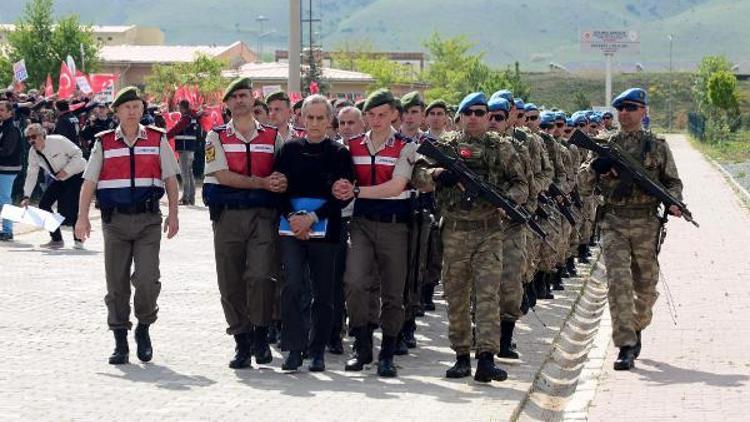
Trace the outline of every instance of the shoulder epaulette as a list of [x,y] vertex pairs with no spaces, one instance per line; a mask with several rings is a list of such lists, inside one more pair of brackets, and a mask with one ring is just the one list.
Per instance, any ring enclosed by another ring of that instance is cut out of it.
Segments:
[[146,129],[153,130],[158,132],[165,133],[167,132],[166,129],[162,128],[152,125],[148,125],[147,124]]
[[413,142],[413,139],[402,134],[398,132],[397,131],[394,135],[395,138],[405,142],[408,143]]
[[95,134],[95,138],[99,138],[109,133],[111,133],[115,132],[115,129],[106,129],[108,130],[101,131]]
[[227,126],[226,124],[222,124],[222,125],[213,126],[211,130],[218,133],[219,132],[226,130]]

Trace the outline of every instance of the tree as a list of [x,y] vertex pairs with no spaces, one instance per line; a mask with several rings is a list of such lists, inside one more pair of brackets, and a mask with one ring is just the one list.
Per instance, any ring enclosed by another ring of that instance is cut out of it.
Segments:
[[193,62],[168,65],[154,65],[151,75],[146,77],[146,92],[152,95],[159,101],[173,96],[177,88],[184,85],[197,86],[200,93],[205,96],[221,91],[229,81],[221,73],[227,66],[227,62],[199,53]]
[[0,52],[0,64],[4,61],[14,63],[24,58],[29,77],[26,82],[27,86],[40,87],[45,83],[47,74],[51,74],[55,81],[59,75],[60,64],[69,54],[80,67],[85,61],[85,72],[97,71],[101,60],[99,56],[100,45],[96,40],[90,26],[82,25],[77,15],[71,15],[60,18],[56,23],[53,17],[53,0],[29,0],[26,4],[23,14],[16,23],[15,30],[9,33],[7,50]]
[[731,72],[723,70],[712,73],[708,80],[707,87],[707,96],[710,104],[725,111],[733,111],[737,108],[739,103],[736,91],[736,76]]
[[706,118],[705,133],[701,138],[711,143],[727,141],[731,138],[733,129],[739,125],[739,103],[736,84],[736,77],[731,71],[731,64],[724,56],[708,56],[703,58],[695,75],[693,93],[699,112]]
[[418,81],[418,76],[410,66],[401,64],[393,61],[384,56],[373,51],[372,43],[368,41],[364,41],[353,43],[348,41],[338,47],[331,55],[336,67],[347,70],[356,71],[369,74],[375,81],[367,87],[369,92],[379,88],[389,88],[397,84],[409,84]]

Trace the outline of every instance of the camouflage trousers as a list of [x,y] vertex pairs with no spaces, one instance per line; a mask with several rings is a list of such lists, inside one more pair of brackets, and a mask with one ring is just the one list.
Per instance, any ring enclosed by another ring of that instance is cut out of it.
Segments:
[[538,271],[548,272],[553,271],[557,263],[557,258],[559,246],[559,242],[562,235],[561,226],[563,217],[559,215],[552,215],[545,223],[542,227],[546,231],[549,240],[549,244],[546,242],[541,242],[538,257]]
[[[527,229],[526,234],[526,266],[523,278],[523,285],[530,283],[533,279],[535,273],[540,267],[540,261],[541,257],[540,255],[542,243],[541,239],[531,233]],[[545,230],[549,238],[550,234],[550,230]]]
[[615,215],[609,212],[603,218],[601,223],[602,233],[602,252],[605,263],[608,286],[608,295],[613,331],[613,340],[616,347],[633,346],[637,343],[636,331],[642,330],[650,324],[652,317],[652,309],[658,297],[656,287],[659,277],[659,266],[656,249],[656,242],[659,225],[658,217],[654,216],[633,218]]
[[597,202],[594,196],[583,198],[583,220],[581,226],[580,233],[579,244],[587,244],[589,241],[593,233],[594,220],[596,215]]
[[448,307],[449,339],[452,349],[459,355],[469,354],[472,343],[471,304],[472,291],[475,296],[475,336],[477,353],[490,352],[494,354],[499,351],[499,335],[500,329],[498,293],[503,267],[503,232],[501,227],[487,229],[483,228],[472,230],[458,230],[448,221],[443,230],[443,266],[442,279]]
[[557,252],[555,263],[556,266],[565,265],[565,261],[569,254],[569,248],[570,244],[571,232],[574,228],[568,221],[567,219],[563,218],[561,223],[560,230],[560,238],[558,239]]
[[499,290],[499,311],[501,320],[515,321],[520,318],[522,314],[520,308],[523,297],[523,293],[524,275],[526,274],[527,258],[528,258],[526,246],[527,240],[527,231],[525,225],[519,224],[505,229],[502,252],[503,254],[503,267]]
[[430,224],[429,234],[424,255],[425,262],[424,267],[423,281],[424,285],[438,285],[440,278],[442,269],[443,249],[441,229],[439,222],[439,215],[433,215],[433,219]]

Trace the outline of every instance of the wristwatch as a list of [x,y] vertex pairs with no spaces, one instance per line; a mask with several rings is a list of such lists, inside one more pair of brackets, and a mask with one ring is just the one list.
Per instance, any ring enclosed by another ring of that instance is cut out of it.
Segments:
[[354,186],[353,190],[353,194],[355,198],[359,198],[358,197],[360,193],[360,187],[358,186]]

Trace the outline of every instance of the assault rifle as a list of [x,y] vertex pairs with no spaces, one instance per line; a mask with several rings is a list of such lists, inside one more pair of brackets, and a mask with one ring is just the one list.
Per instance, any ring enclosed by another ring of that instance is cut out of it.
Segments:
[[572,226],[576,225],[575,213],[572,208],[572,204],[566,195],[558,186],[553,183],[551,183],[547,190],[549,194],[552,198],[556,204],[559,211]]
[[636,185],[650,195],[658,199],[664,206],[666,211],[674,205],[679,209],[684,219],[699,228],[699,225],[693,218],[692,214],[684,203],[671,194],[662,183],[650,176],[642,165],[614,143],[598,144],[580,130],[576,130],[569,140],[569,143],[594,152],[600,157],[611,161],[613,167],[621,177],[625,177],[632,180]]
[[479,198],[484,199],[497,208],[502,209],[511,221],[527,225],[532,232],[543,240],[548,243],[547,234],[524,208],[505,196],[493,185],[485,181],[467,167],[463,160],[446,154],[435,146],[433,138],[425,137],[426,139],[418,146],[417,152],[433,160],[437,166],[450,171],[455,174],[464,189],[464,201],[469,207]]

